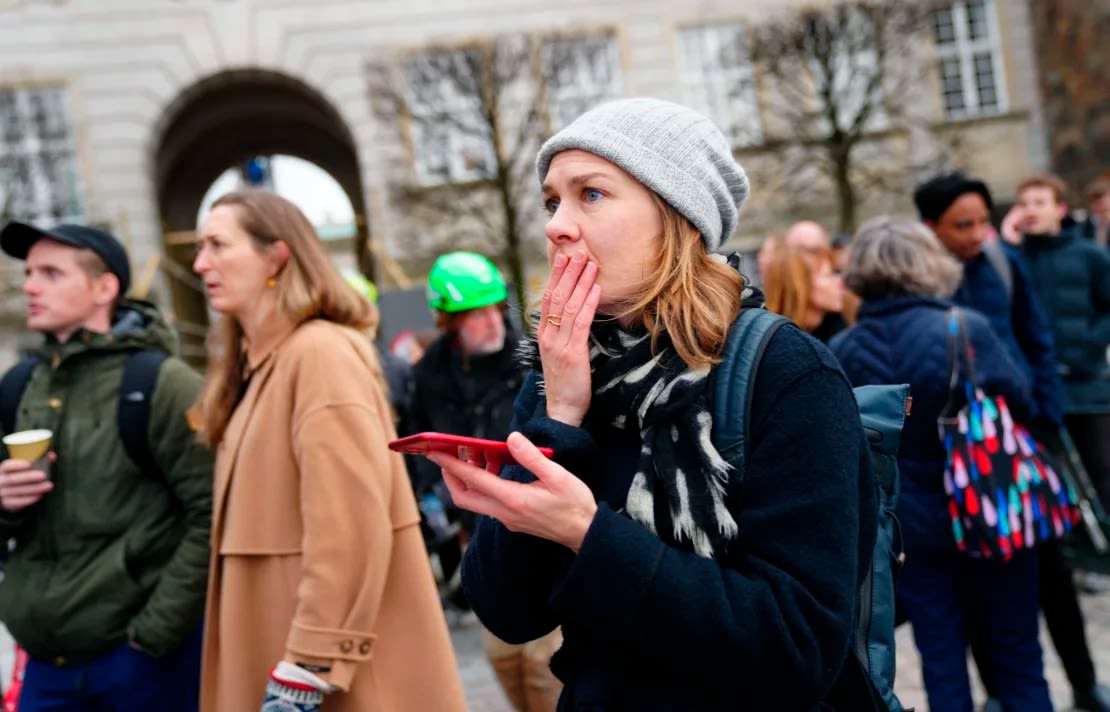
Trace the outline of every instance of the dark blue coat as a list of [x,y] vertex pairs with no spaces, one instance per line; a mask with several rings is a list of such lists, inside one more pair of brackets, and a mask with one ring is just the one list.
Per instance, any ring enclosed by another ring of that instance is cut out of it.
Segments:
[[1070,231],[1055,237],[1027,236],[1022,248],[1034,285],[1050,318],[1062,373],[1069,412],[1110,412],[1110,367],[1107,362],[1107,349],[1110,345],[1110,253]]
[[1013,283],[1012,295],[1008,295],[1003,281],[983,253],[964,262],[964,277],[953,299],[958,304],[975,310],[984,315],[1031,386],[1033,396],[1031,418],[1044,418],[1058,425],[1063,421],[1064,402],[1051,328],[1039,297],[1020,254],[1007,244],[1002,247],[1008,259]]
[[1097,246],[1103,247],[1096,242],[1097,226],[1093,215],[1088,215],[1086,219],[1081,222],[1075,223],[1075,229],[1078,236],[1091,242]]
[[[638,467],[640,436],[588,418],[579,429],[548,419],[534,376],[527,381],[517,402],[517,425],[537,444],[554,446],[559,462],[590,486],[600,507],[577,555],[559,544],[510,531],[494,519],[482,518],[465,556],[463,580],[469,602],[491,632],[510,642],[526,642],[562,625],[565,643],[550,665],[566,686],[559,709],[605,711],[815,710],[836,679],[853,640],[860,577],[868,569],[874,540],[876,506],[856,406],[848,384],[829,350],[791,325],[780,329],[770,340],[754,384],[750,457],[745,481],[731,483],[726,503],[740,526],[739,540],[717,561],[666,543],[622,512],[631,480]],[[501,477],[528,482],[535,478],[520,467],[508,467]]]
[[[912,409],[903,429],[899,460],[902,488],[935,491],[942,489],[944,451],[938,436],[937,420],[948,398],[949,388],[948,343],[946,318],[952,302],[915,296],[901,296],[866,303],[861,306],[856,325],[834,338],[831,346],[853,386],[907,383],[911,385]],[[1004,396],[1016,419],[1028,415],[1030,399],[1029,384],[982,314],[963,308],[966,326],[975,354],[976,377],[987,393]]]
[[[947,316],[952,302],[913,296],[901,296],[865,303],[860,308],[856,325],[839,335],[830,344],[853,386],[910,383],[913,408],[906,420],[900,444],[899,465],[902,490],[898,506],[907,548],[911,552],[925,546],[952,546],[943,488],[944,452],[938,433],[937,420],[948,399],[949,383]],[[975,353],[976,376],[985,393],[1004,396],[1016,420],[1028,416],[1030,400],[1029,383],[982,315],[964,308],[965,325]]]

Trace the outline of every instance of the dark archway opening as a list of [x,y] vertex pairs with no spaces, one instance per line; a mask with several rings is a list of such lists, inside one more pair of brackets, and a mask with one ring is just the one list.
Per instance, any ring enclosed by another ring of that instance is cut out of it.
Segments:
[[349,199],[356,215],[357,234],[350,241],[362,271],[372,274],[372,259],[367,248],[367,219],[357,153],[351,133],[335,108],[319,92],[296,79],[267,70],[234,70],[203,79],[182,93],[167,109],[156,133],[153,168],[164,240],[163,268],[168,279],[176,322],[181,335],[183,354],[194,364],[205,360],[204,340],[209,320],[205,297],[190,268],[198,209],[211,184],[231,165],[243,164],[252,157],[286,153],[320,166],[337,181]]

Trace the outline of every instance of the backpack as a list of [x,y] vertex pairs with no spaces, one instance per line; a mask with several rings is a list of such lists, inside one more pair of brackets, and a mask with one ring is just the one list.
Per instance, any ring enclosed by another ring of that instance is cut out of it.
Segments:
[[[861,426],[866,436],[878,503],[878,530],[870,568],[860,588],[860,611],[853,651],[828,700],[837,709],[904,712],[893,691],[895,667],[894,619],[895,601],[894,578],[904,558],[899,525],[895,513],[899,484],[897,458],[900,437],[908,405],[909,385],[866,386],[853,389],[860,410]],[[745,470],[749,439],[747,431],[754,390],[751,385],[771,337],[788,319],[760,308],[743,309],[729,333],[715,376],[712,440],[722,456],[742,475]]]
[[[129,458],[142,472],[152,475],[160,474],[161,470],[152,452],[148,436],[151,403],[160,367],[168,356],[165,352],[154,350],[139,350],[131,353],[123,368],[117,408],[117,427],[120,439]],[[14,431],[17,412],[24,391],[35,368],[41,362],[37,356],[31,355],[23,358],[0,379],[0,426],[6,434]]]

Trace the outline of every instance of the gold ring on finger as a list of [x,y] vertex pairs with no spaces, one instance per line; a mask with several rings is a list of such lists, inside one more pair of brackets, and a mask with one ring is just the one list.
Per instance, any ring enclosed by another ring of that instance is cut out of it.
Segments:
[[562,315],[548,315],[545,320],[550,324],[556,327],[561,327]]

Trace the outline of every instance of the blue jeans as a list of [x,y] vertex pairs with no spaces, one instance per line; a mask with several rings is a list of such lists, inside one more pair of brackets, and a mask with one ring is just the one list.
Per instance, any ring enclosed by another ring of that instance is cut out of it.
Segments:
[[100,657],[85,663],[58,666],[48,661],[28,659],[18,710],[25,712],[196,712],[198,708],[202,628],[198,628],[184,642],[178,650],[162,658],[154,658],[124,643]]

